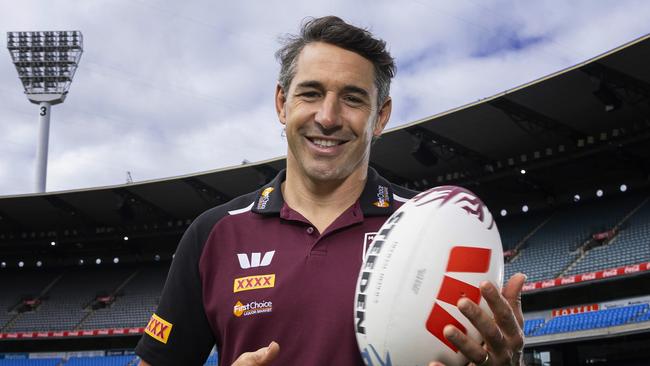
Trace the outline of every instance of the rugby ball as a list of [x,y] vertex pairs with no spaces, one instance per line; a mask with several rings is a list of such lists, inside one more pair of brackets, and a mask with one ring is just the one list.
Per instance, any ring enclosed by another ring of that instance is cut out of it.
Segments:
[[478,197],[464,188],[453,186],[440,186],[421,193],[405,203],[388,219],[377,233],[368,249],[357,280],[354,311],[356,336],[362,357],[367,366],[389,365],[400,366],[426,365],[434,359],[450,365],[463,365],[469,361],[443,335],[443,328],[448,324],[454,325],[470,337],[482,342],[480,334],[455,305],[463,295],[492,315],[478,288],[482,281],[491,281],[500,289],[503,284],[504,265],[501,240],[492,215]]

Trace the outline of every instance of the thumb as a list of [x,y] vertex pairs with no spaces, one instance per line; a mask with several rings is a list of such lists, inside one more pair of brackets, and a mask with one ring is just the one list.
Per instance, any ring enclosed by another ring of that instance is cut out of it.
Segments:
[[263,347],[259,349],[253,353],[253,358],[257,364],[261,366],[263,365],[267,365],[276,358],[279,352],[279,345],[273,340],[267,347]]

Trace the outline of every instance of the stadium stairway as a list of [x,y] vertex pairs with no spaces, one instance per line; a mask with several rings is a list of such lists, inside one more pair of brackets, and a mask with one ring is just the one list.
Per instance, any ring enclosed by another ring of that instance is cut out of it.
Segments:
[[[611,228],[616,231],[616,235],[601,246],[588,247],[593,242],[589,239],[579,248],[580,254],[577,259],[570,264],[565,270],[560,273],[559,277],[589,272],[593,269],[605,269],[608,267],[616,267],[621,265],[636,264],[645,258],[636,258],[636,256],[628,256],[627,262],[617,263],[610,261],[611,264],[601,263],[595,266],[589,265],[588,261],[594,262],[599,260],[599,257],[608,257],[598,255],[600,251],[611,251],[616,249],[615,246],[620,239],[624,236],[621,230],[635,230],[635,224],[628,225],[637,214],[642,214],[650,209],[649,201],[650,197],[645,197],[642,202],[631,210],[618,222]],[[622,245],[618,245],[618,247],[624,246],[626,243]]]
[[[131,274],[121,283],[114,289],[109,293],[111,294],[107,295],[117,299],[118,293],[125,287],[139,274],[140,270],[136,270]],[[84,329],[83,328],[84,323],[94,314],[96,310],[92,306],[95,300],[91,300],[85,307],[88,311],[84,316],[74,328],[74,330]]]
[[[21,302],[16,302],[8,312],[15,314],[7,321],[3,323],[5,324],[0,323],[0,334],[8,329],[18,320],[21,315],[21,313],[17,311],[18,307],[22,305]],[[57,276],[46,284],[43,288],[39,290],[38,295],[33,298],[36,300],[42,300],[49,290],[59,282],[63,276],[63,274],[58,274]],[[8,297],[15,296],[14,301],[17,300],[16,296],[20,296],[20,294],[13,294],[9,293],[4,295]]]
[[506,266],[505,271],[506,278],[517,272],[527,273],[529,281],[537,281],[553,279],[571,270],[572,266],[582,254],[580,250],[594,233],[610,229],[630,218],[646,202],[638,203],[647,196],[640,197],[635,195],[606,201],[596,201],[573,207],[569,207],[555,211],[546,221],[517,245],[518,253]]

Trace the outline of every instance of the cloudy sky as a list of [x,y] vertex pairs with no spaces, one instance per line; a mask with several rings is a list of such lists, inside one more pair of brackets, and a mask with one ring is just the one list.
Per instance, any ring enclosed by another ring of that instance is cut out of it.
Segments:
[[0,53],[0,196],[33,192],[38,123],[37,106],[27,102],[5,46],[7,31],[53,30],[82,30],[85,52],[65,103],[52,108],[47,191],[55,191],[125,183],[127,170],[137,182],[239,165],[245,159],[253,162],[284,155],[285,143],[273,107],[273,92],[279,67],[273,56],[281,34],[295,33],[304,17],[335,14],[354,24],[368,28],[387,41],[399,67],[392,89],[394,110],[389,127],[396,127],[503,91],[591,58],[650,32],[650,2],[641,0],[530,1],[436,0],[387,1],[283,1],[133,0],[0,0],[0,30],[3,41]]

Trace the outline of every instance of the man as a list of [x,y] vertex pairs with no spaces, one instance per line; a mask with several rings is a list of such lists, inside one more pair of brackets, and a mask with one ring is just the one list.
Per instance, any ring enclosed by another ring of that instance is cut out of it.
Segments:
[[[282,66],[275,101],[278,118],[285,128],[288,145],[287,168],[265,187],[208,211],[195,220],[183,237],[175,256],[159,306],[136,350],[142,359],[142,365],[201,365],[216,342],[221,365],[248,366],[275,365],[364,365],[356,344],[353,323],[354,290],[367,236],[377,231],[389,215],[414,193],[389,183],[368,167],[370,148],[373,139],[379,137],[389,119],[392,103],[389,93],[390,80],[394,73],[394,64],[382,41],[373,38],[369,32],[349,25],[334,16],[307,21],[298,37],[291,38],[277,54]],[[461,300],[458,306],[484,336],[485,346],[470,340],[452,326],[445,328],[445,335],[473,362],[483,365],[519,364],[523,347],[522,318],[519,296],[525,277],[516,274],[505,287],[502,296],[490,283],[480,286],[495,315],[494,320],[469,300]]]

